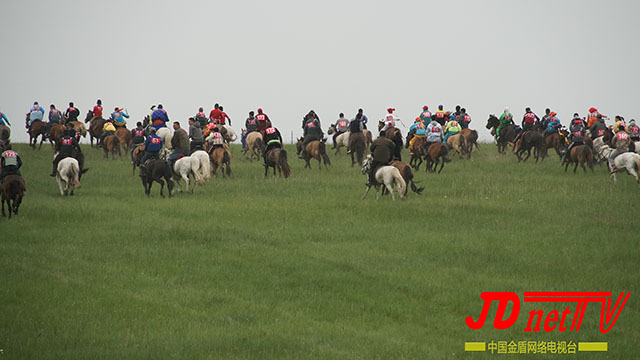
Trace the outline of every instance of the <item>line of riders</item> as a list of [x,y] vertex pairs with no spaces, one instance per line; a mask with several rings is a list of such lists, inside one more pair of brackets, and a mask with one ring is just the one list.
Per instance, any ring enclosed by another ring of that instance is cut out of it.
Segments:
[[[500,136],[500,130],[508,125],[515,125],[516,136],[514,140],[514,152],[516,152],[526,132],[531,131],[540,131],[546,137],[557,132],[564,138],[561,133],[563,127],[556,113],[547,108],[541,120],[528,106],[524,113],[520,128],[513,120],[513,116],[506,107],[499,118],[500,122],[496,132],[496,138]],[[591,107],[586,118],[581,118],[578,113],[574,113],[570,123],[566,140],[569,144],[561,154],[561,163],[565,164],[573,147],[580,145],[588,145],[593,149],[592,141],[584,141],[588,134],[591,140],[604,136],[609,128],[605,123],[606,116],[600,114],[596,108]],[[613,129],[613,135],[610,141],[611,147],[615,149],[608,158],[609,169],[611,173],[617,172],[614,161],[617,156],[623,153],[636,151],[634,142],[640,141],[640,128],[633,119],[627,124],[622,116],[616,114]]]

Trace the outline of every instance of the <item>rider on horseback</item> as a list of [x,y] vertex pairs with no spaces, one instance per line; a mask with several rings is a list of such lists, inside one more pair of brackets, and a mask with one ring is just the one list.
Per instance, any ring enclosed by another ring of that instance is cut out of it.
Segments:
[[466,113],[466,109],[464,108],[463,107],[460,111],[460,115],[459,116],[460,120],[458,121],[462,129],[466,129],[469,128],[469,125],[471,121],[471,117]]
[[320,141],[323,137],[323,133],[321,129],[319,119],[315,118],[311,116],[304,126],[304,140],[303,140],[301,152],[299,156],[300,159],[304,159],[306,155],[306,145],[311,142],[316,140]]
[[1,168],[0,173],[0,185],[5,177],[13,174],[16,175],[21,176],[19,169],[22,165],[22,161],[20,157],[16,152],[11,149],[11,144],[8,143],[4,145],[0,144],[0,164]]
[[592,140],[596,138],[604,135],[607,129],[606,125],[602,116],[602,115],[598,114],[597,117],[597,121],[592,124],[589,128],[591,135]]
[[368,180],[366,186],[370,186],[376,184],[375,175],[378,167],[382,166],[389,165],[393,155],[395,151],[396,146],[394,142],[389,139],[385,137],[385,132],[381,132],[380,136],[373,142],[370,148],[373,158],[369,171],[369,175]]
[[332,138],[333,140],[333,149],[337,148],[336,147],[336,137],[348,131],[349,123],[349,121],[345,118],[343,113],[339,113],[339,118],[336,122],[334,126],[335,126],[336,130]]
[[431,116],[432,116],[431,112],[428,110],[428,106],[424,104],[422,112],[420,113],[419,117],[423,124],[425,128],[431,120]]
[[394,127],[395,127],[395,123],[400,120],[393,112],[396,110],[393,108],[389,108],[387,109],[388,113],[385,117],[381,122],[384,124],[380,132],[383,133],[388,129]]
[[266,128],[263,134],[264,140],[266,145],[263,151],[263,157],[265,165],[267,164],[267,157],[266,155],[268,151],[274,148],[282,148],[282,138],[280,133],[278,129],[272,126]]
[[258,121],[255,116],[254,118],[254,113],[255,112],[251,111],[249,113],[249,117],[246,119],[245,124],[246,131],[242,134],[241,138],[242,148],[245,149],[246,145],[246,138],[249,133],[257,131],[259,125]]
[[96,104],[93,109],[93,116],[98,118],[102,118],[103,112],[102,101],[99,99],[98,99]]
[[640,141],[640,128],[636,123],[635,119],[631,119],[633,120],[630,120],[628,129],[630,137],[632,141],[636,142]]
[[515,145],[514,148],[514,152],[519,146],[519,141],[525,132],[533,129],[536,122],[539,122],[540,120],[536,114],[531,111],[530,107],[526,107],[522,122],[522,131],[518,133],[514,141]]
[[68,129],[64,131],[64,134],[60,141],[56,145],[56,150],[58,153],[53,162],[53,167],[52,172],[49,176],[56,177],[57,167],[58,163],[63,159],[69,157],[75,158],[78,162],[80,173],[81,174],[85,173],[88,169],[83,169],[84,161],[84,157],[77,141],[73,135],[73,132]]
[[497,129],[496,134],[497,137],[501,136],[500,135],[500,130],[506,126],[512,124],[516,125],[515,124],[513,120],[513,115],[510,113],[508,108],[505,108],[503,114],[500,116],[499,121],[500,119],[500,124]]
[[110,135],[114,135],[116,130],[115,127],[111,121],[107,121],[104,125],[103,127],[103,131],[100,137],[100,140],[97,146],[103,146],[104,138]]
[[64,114],[64,115],[67,119],[67,123],[68,122],[78,121],[78,117],[80,116],[80,111],[75,107],[73,102],[69,102],[69,106],[66,110]]
[[623,153],[628,152],[629,148],[630,138],[626,131],[624,123],[613,128],[617,130],[612,139],[612,145],[615,149],[610,155],[608,159],[609,169],[612,174],[618,171],[615,165],[615,157]]
[[1,112],[0,113],[0,125],[2,125],[11,126],[5,114]]
[[443,139],[443,133],[441,125],[434,119],[433,119],[426,129],[427,139],[426,143],[422,146],[422,154],[426,154],[428,149],[432,144],[437,143],[442,143]]
[[426,138],[426,128],[423,121],[422,121],[421,117],[417,117],[413,125],[412,125],[409,130],[411,134],[412,131],[414,135],[411,138],[409,142],[410,155],[412,155],[411,149],[413,148],[413,145],[415,141],[419,138]]
[[362,127],[362,129],[367,129],[367,128],[368,117],[367,116],[363,114],[363,109],[360,108],[357,113],[355,117],[360,119]]
[[263,131],[269,127],[272,127],[271,122],[268,116],[264,113],[263,112],[262,108],[258,108],[257,111],[256,119],[258,120],[258,125],[257,130],[259,131]]
[[145,141],[144,133],[144,129],[141,122],[137,122],[136,126],[137,127],[131,130],[132,146],[130,150],[132,164],[134,162],[133,155],[133,153],[134,149],[141,145],[144,145]]
[[141,168],[145,166],[146,161],[152,158],[158,159],[160,150],[161,150],[163,145],[163,139],[156,135],[156,130],[153,126],[149,130],[149,135],[146,139],[144,144],[145,148],[145,153],[140,163],[141,164]]
[[166,123],[169,122],[168,114],[167,113],[163,108],[162,104],[158,104],[160,105],[157,105],[157,109],[152,113],[151,119],[153,127],[157,130],[163,127],[166,127]]
[[28,130],[31,125],[32,125],[34,121],[38,120],[42,121],[45,111],[38,103],[39,102],[35,101],[32,108],[30,109],[29,114],[29,121],[26,127]]
[[203,136],[200,124],[197,120],[192,117],[189,120],[189,138],[191,139],[190,148],[191,154],[195,151],[203,149]]
[[189,136],[185,130],[181,128],[179,122],[175,121],[173,124],[174,133],[171,139],[171,144],[173,151],[169,156],[167,160],[168,163],[172,170],[175,162],[181,157],[190,155],[190,151]]
[[564,163],[567,156],[569,156],[572,148],[577,145],[584,145],[584,133],[585,131],[584,126],[584,122],[576,112],[570,126],[570,136],[571,142],[567,149],[563,153],[561,159],[561,163],[565,164]]
[[448,138],[448,137],[454,135],[458,133],[462,130],[460,124],[455,120],[451,120],[446,123],[444,130],[445,134],[443,142],[444,140],[445,144]]
[[561,125],[560,121],[557,117],[555,112],[550,112],[546,130],[545,131],[545,137],[556,132],[560,129]]
[[126,126],[126,122],[125,118],[129,118],[129,116],[127,112],[123,112],[122,108],[115,107],[117,108],[114,108],[114,112],[111,113],[110,118],[113,122],[114,127],[121,127]]
[[363,119],[362,121],[363,114],[359,112],[356,116],[349,124],[349,139],[347,149],[347,153],[350,154],[351,152],[351,147],[350,149],[352,135],[356,133],[362,133],[363,131]]

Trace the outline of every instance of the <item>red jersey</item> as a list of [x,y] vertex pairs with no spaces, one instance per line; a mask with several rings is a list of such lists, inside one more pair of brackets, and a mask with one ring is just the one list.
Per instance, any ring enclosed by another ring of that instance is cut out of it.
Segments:
[[222,114],[224,113],[218,109],[214,109],[210,112],[209,117],[210,121],[211,121],[216,124],[220,124],[224,119]]
[[93,113],[95,117],[102,117],[103,113],[103,107],[99,105],[95,105],[93,109]]

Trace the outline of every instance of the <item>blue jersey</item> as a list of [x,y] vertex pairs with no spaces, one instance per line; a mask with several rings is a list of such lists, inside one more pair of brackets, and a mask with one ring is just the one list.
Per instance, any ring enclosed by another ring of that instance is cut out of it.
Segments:
[[145,141],[145,150],[151,152],[160,151],[162,148],[163,142],[161,138],[155,134],[150,134]]

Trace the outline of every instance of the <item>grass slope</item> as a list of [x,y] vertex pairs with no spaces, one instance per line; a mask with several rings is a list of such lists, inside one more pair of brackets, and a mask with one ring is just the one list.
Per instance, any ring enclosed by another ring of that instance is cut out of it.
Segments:
[[[438,176],[420,171],[415,177],[427,188],[421,197],[410,192],[408,201],[375,200],[375,193],[360,201],[366,178],[343,157],[331,156],[333,164],[329,170],[305,169],[289,147],[292,178],[264,178],[261,163],[244,160],[234,145],[232,179],[215,178],[192,194],[178,193],[173,199],[161,199],[155,183],[151,197],[145,197],[138,175],[132,176],[128,160],[103,160],[101,152],[84,146],[89,169],[74,197],[61,198],[54,179],[48,176],[53,152],[47,147],[39,151],[17,144],[28,189],[18,216],[9,221],[0,218],[0,350],[0,358],[76,359],[147,358],[275,359],[404,359],[491,358],[490,354],[464,353],[464,341],[609,341],[608,354],[581,354],[580,358],[629,358],[635,356],[640,336],[639,290],[638,187],[631,177],[619,173],[618,185],[609,184],[605,167],[596,167],[595,173],[565,173],[554,155],[541,164],[517,162],[514,156],[498,156],[494,146],[486,143],[470,162],[455,158]],[[580,332],[524,333],[529,311],[540,306],[524,303],[517,324],[504,332],[492,329],[496,303],[483,330],[472,331],[463,322],[468,315],[477,320],[482,304],[481,291],[516,291],[522,300],[524,291],[630,291],[631,296],[614,329],[605,335],[598,332],[599,306],[589,306]]]

